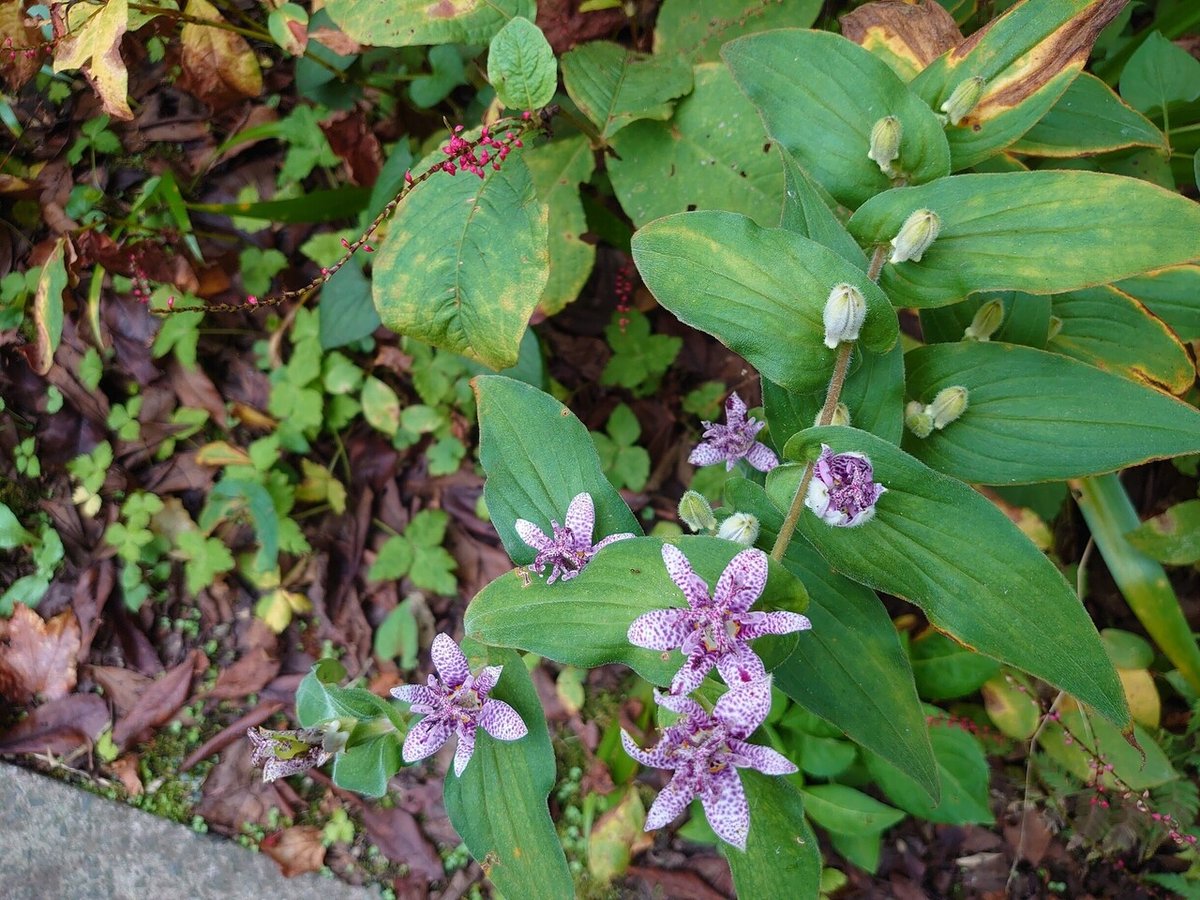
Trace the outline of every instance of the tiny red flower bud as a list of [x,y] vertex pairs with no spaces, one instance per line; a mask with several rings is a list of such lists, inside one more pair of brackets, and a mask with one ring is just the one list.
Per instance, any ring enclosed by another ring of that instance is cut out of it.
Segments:
[[254,295],[248,295],[246,299],[247,304],[251,306],[255,306],[258,302],[258,298]]

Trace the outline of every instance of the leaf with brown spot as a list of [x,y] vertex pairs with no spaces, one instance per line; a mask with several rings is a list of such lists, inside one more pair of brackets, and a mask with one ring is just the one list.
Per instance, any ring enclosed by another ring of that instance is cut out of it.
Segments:
[[[23,48],[39,48],[45,44],[39,29],[28,25],[23,0],[6,0],[0,4],[0,40],[6,41],[5,45]],[[14,57],[5,61],[5,65],[0,70],[0,78],[15,92],[41,68],[41,51],[37,50],[32,54],[28,54],[22,50],[17,50]]]
[[1053,2],[1026,2],[1016,5],[924,69],[911,83],[911,88],[937,112],[958,86],[974,76],[984,79],[983,94],[975,108],[955,126],[947,125],[946,132],[951,151],[952,170],[959,171],[990,157],[1016,141],[1047,113],[1081,70],[1100,31],[1116,16],[1127,0],[1057,0]]
[[100,99],[105,112],[117,119],[129,120],[134,117],[127,100],[128,74],[120,52],[120,44],[128,26],[128,0],[109,0],[100,6],[85,3],[53,5],[54,32],[59,39],[55,46],[53,68],[55,72],[82,69]]
[[47,701],[65,697],[76,685],[77,655],[81,645],[81,635],[78,621],[73,611],[68,610],[47,621],[23,604],[16,602],[12,617],[7,620],[0,619],[0,694],[19,704],[29,704],[39,697]]
[[207,661],[201,652],[194,649],[183,662],[171,669],[158,680],[149,685],[130,711],[115,723],[112,736],[114,743],[125,748],[140,739],[152,729],[165,723],[183,706],[190,694],[190,685],[193,677],[206,666]]
[[42,753],[65,754],[97,739],[109,721],[108,705],[96,694],[73,694],[37,707],[19,723],[0,737],[0,754]]
[[[246,40],[238,34],[216,27],[188,22],[181,30],[183,78],[181,83],[192,93],[215,108],[222,108],[244,97],[257,97],[263,91],[263,77],[257,58]],[[189,0],[185,10],[187,16],[225,24],[217,8],[206,0]]]
[[883,0],[864,4],[841,18],[842,34],[884,60],[902,80],[908,82],[937,58],[960,43],[964,39],[955,21],[943,6],[933,0],[911,3],[904,0]]
[[73,261],[75,253],[65,236],[56,241],[50,255],[43,263],[35,292],[33,308],[36,337],[29,359],[31,367],[40,375],[48,373],[53,363],[53,358],[61,340],[63,328],[63,294],[68,282],[66,265],[68,257]]
[[261,851],[273,859],[279,866],[282,874],[289,878],[299,874],[319,871],[324,864],[326,849],[321,839],[321,829],[315,826],[302,825],[288,828],[267,837],[260,844]]

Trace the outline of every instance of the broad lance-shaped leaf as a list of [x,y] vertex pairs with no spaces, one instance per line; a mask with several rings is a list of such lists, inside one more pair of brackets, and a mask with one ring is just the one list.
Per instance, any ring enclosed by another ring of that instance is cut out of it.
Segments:
[[862,345],[874,351],[887,351],[898,339],[898,321],[885,295],[866,277],[866,273],[831,250],[790,230],[760,227],[744,215],[722,212],[693,212],[662,218],[637,231],[631,243],[634,259],[643,280],[662,305],[687,324],[712,335],[744,357],[766,377],[791,390],[805,393],[825,387],[832,372],[836,353],[825,346],[822,313],[832,288],[841,282],[857,286],[866,299],[868,310],[861,334]]
[[799,791],[787,781],[777,776],[769,776],[752,769],[738,769],[750,812],[750,828],[744,853],[721,842],[720,847],[729,863],[737,896],[745,898],[817,897],[820,892],[821,856],[818,841],[804,815],[803,799]]
[[1111,286],[1102,286],[1054,296],[1052,313],[1061,321],[1061,328],[1046,348],[1177,396],[1185,394],[1196,380],[1196,367],[1184,345],[1166,324],[1152,314],[1134,298]]
[[1080,72],[1100,31],[1120,10],[1127,0],[1033,0],[1021,3],[924,69],[911,83],[911,89],[933,109],[939,111],[957,89],[971,78],[983,78],[982,92],[977,104],[956,124],[948,123],[945,129],[955,172],[980,162],[1016,141],[1048,112]]
[[75,259],[75,252],[65,237],[55,242],[53,249],[43,263],[36,286],[33,305],[33,315],[36,337],[30,361],[31,367],[42,376],[49,372],[61,339],[63,327],[63,293],[68,284],[67,261]]
[[941,218],[940,233],[919,261],[884,264],[879,284],[898,307],[944,306],[983,290],[1020,290],[1035,294],[1058,293],[1106,283],[1158,268],[1186,263],[1200,257],[1200,204],[1138,179],[1091,172],[1036,171],[1032,172],[951,176],[930,184],[894,189],[871,199],[854,214],[847,225],[852,235],[865,247],[889,243],[912,212],[929,208]]
[[537,305],[546,315],[553,315],[575,299],[590,275],[595,259],[595,246],[581,238],[588,228],[578,186],[589,179],[594,169],[594,155],[586,137],[577,134],[555,140],[526,152],[524,158],[530,170],[539,199],[549,207],[548,227],[549,277]]
[[949,174],[949,153],[940,122],[926,104],[913,94],[886,64],[861,47],[837,34],[796,29],[780,29],[735,40],[723,46],[722,53],[740,87],[758,108],[769,135],[792,154],[801,166],[839,202],[852,209],[893,183],[868,156],[871,130],[878,120],[890,115],[899,118],[903,131],[896,168],[912,183],[922,183]]
[[929,404],[941,389],[961,385],[969,391],[969,405],[961,417],[922,440],[906,430],[903,447],[927,465],[968,482],[984,484],[1015,484],[1061,480],[1112,471],[1154,459],[1200,452],[1200,412],[1188,404],[1160,392],[1061,355],[1015,345],[975,342],[923,346],[906,354],[907,382],[911,398]]
[[[678,650],[667,653],[635,647],[628,639],[628,628],[635,618],[652,610],[686,606],[684,596],[668,575],[661,553],[663,542],[655,538],[634,538],[615,542],[598,553],[577,577],[550,585],[543,578],[518,568],[495,579],[472,600],[465,615],[465,631],[470,637],[493,646],[505,646],[533,652],[564,664],[587,668],[617,662],[628,665],[653,684],[668,685],[685,660]],[[713,588],[728,563],[742,548],[739,544],[710,537],[688,536],[672,541],[688,558],[694,570]],[[809,599],[803,584],[785,568],[771,562],[767,586],[752,610],[783,609],[803,613]],[[766,636],[755,641],[752,648],[770,669],[812,634],[808,630],[798,635]]]
[[432,3],[428,0],[392,0],[386,4],[374,0],[329,0],[324,7],[337,26],[357,42],[378,47],[393,47],[455,43],[472,44],[485,44],[512,18],[520,16],[532,21],[536,15],[536,0],[441,0]]
[[1009,148],[1011,152],[1044,157],[1072,157],[1102,153],[1130,147],[1165,147],[1165,137],[1149,120],[1126,104],[1108,85],[1095,76],[1085,72],[1079,75],[1051,109],[1019,140]]
[[672,115],[673,100],[686,94],[692,89],[693,78],[690,64],[677,57],[646,56],[608,41],[593,41],[579,45],[562,58],[563,81],[569,96],[600,131],[601,137],[608,138],[629,124],[640,119],[668,120]]
[[547,797],[554,784],[555,760],[546,725],[545,715],[527,669],[518,653],[496,648],[486,648],[486,661],[469,652],[473,670],[481,663],[504,666],[499,680],[489,695],[513,706],[530,731],[516,742],[496,741],[482,728],[477,730],[475,751],[460,778],[447,773],[444,784],[444,800],[448,817],[474,858],[483,866],[484,874],[504,896],[571,900],[575,895],[573,880],[548,809]]
[[932,624],[974,649],[1020,668],[1089,704],[1120,728],[1130,728],[1130,718],[1120,683],[1087,612],[1057,569],[999,509],[960,481],[941,475],[887,442],[849,427],[814,428],[791,439],[785,451],[789,459],[805,460],[825,443],[836,452],[855,451],[869,456],[876,480],[888,489],[877,501],[875,518],[855,528],[830,527],[805,508],[797,529],[836,570],[862,583],[920,605]]
[[486,375],[473,380],[480,426],[480,461],[487,477],[484,495],[490,517],[511,559],[519,565],[532,563],[537,552],[520,539],[513,524],[520,517],[549,532],[551,519],[562,523],[571,500],[582,492],[590,493],[595,509],[594,541],[620,532],[642,533],[639,523],[602,471],[599,458],[586,427],[566,407],[542,391],[509,377]]
[[[403,202],[374,261],[373,296],[382,323],[392,330],[480,361],[497,370],[516,364],[520,341],[549,274],[548,207],[537,198],[529,170],[518,154],[512,154],[498,172],[487,166],[483,180],[464,171],[454,176],[442,173],[417,186]],[[439,151],[423,160],[417,170],[422,170],[445,156]]]
[[762,224],[775,225],[782,205],[783,181],[779,160],[767,141],[753,106],[738,89],[726,67],[716,62],[693,68],[694,90],[679,102],[670,122],[639,120],[614,135],[610,142],[617,155],[606,163],[618,201],[637,227],[656,218],[691,209],[724,209],[749,215]]
[[1171,327],[1182,341],[1200,340],[1200,303],[1195,302],[1200,293],[1200,265],[1189,264],[1162,269],[1123,280],[1114,286],[1138,300]]
[[785,177],[785,198],[780,227],[796,232],[829,248],[865,271],[868,267],[868,261],[863,251],[830,209],[836,202],[808,175],[789,151],[782,148]]
[[518,16],[510,20],[496,35],[489,46],[488,65],[488,79],[496,90],[497,96],[507,108],[520,110],[535,110],[547,104],[553,97],[557,84],[557,66],[553,52],[541,30],[527,18]]
[[[937,774],[924,717],[909,661],[885,608],[871,590],[832,571],[827,563],[805,542],[792,540],[782,562],[810,589],[810,601],[805,613],[814,626],[798,640],[796,650],[774,671],[775,685],[806,709],[836,726],[855,742],[889,760],[895,766],[911,774],[933,801],[937,796]],[[784,518],[760,485],[737,477],[725,483],[725,502],[730,508],[758,516],[761,526],[759,546],[770,549]]]

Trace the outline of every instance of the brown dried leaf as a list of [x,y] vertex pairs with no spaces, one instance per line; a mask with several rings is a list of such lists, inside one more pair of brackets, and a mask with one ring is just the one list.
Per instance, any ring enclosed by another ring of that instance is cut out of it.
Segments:
[[130,711],[153,682],[151,678],[134,670],[116,666],[87,666],[84,673],[103,689],[104,695],[112,705],[116,716],[124,716]]
[[371,131],[361,111],[338,112],[319,124],[333,151],[344,160],[349,171],[349,180],[356,185],[373,185],[377,179],[383,164],[383,154],[379,141]]
[[936,0],[923,0],[919,4],[900,0],[882,0],[866,4],[840,18],[843,35],[884,59],[906,81],[910,80],[935,59],[961,42],[963,37],[953,17]]
[[203,797],[195,811],[217,830],[229,834],[240,832],[244,823],[267,825],[271,809],[278,809],[284,816],[292,816],[292,808],[285,798],[283,782],[266,783],[262,780],[261,772],[250,763],[251,748],[248,739],[234,742],[223,752],[220,761],[209,774],[203,786]]
[[149,685],[130,711],[114,724],[112,739],[117,746],[124,748],[140,739],[154,728],[167,722],[184,704],[190,695],[190,685],[193,677],[206,667],[207,660],[199,650],[193,650],[183,662],[171,669],[159,679]]
[[24,719],[0,738],[0,754],[43,753],[63,755],[97,739],[108,723],[109,715],[107,704],[96,694],[73,694],[58,700],[52,701],[36,708]]
[[145,790],[139,774],[139,757],[135,754],[127,754],[117,759],[108,767],[121,782],[129,796],[133,797],[140,796]]
[[280,661],[276,656],[278,637],[257,618],[251,621],[243,642],[241,657],[229,667],[222,669],[212,690],[208,695],[209,699],[238,699],[260,691],[279,673]]
[[[11,42],[4,45],[22,49],[11,51],[15,55],[0,68],[0,76],[14,93],[41,68],[41,48],[44,44],[40,31],[28,26],[22,0],[4,0],[0,5],[0,41]],[[32,54],[26,51],[33,48]]]
[[120,52],[120,42],[128,27],[128,0],[110,0],[99,6],[84,3],[51,5],[55,36],[59,38],[54,50],[54,72],[82,69],[99,97],[105,112],[118,119],[127,120],[134,118],[127,100],[128,74]]
[[440,880],[445,877],[442,861],[432,844],[422,832],[414,816],[405,810],[398,807],[384,809],[369,805],[364,805],[361,812],[363,824],[369,836],[383,854],[391,861],[407,865],[412,872],[430,881]]
[[362,49],[361,45],[339,29],[327,27],[322,27],[308,32],[309,39],[320,43],[330,50],[340,55],[352,55],[360,53]]
[[[257,58],[245,39],[238,34],[219,28],[188,22],[181,30],[183,78],[181,82],[186,89],[215,108],[221,108],[245,97],[257,97],[263,90],[262,74]],[[184,11],[192,18],[224,23],[220,13],[208,0],[189,0]]]
[[54,700],[67,696],[76,684],[77,657],[81,644],[81,634],[78,621],[73,611],[68,610],[47,621],[22,603],[16,603],[11,619],[0,621],[0,694],[19,704],[29,704],[40,695],[43,700]]
[[315,826],[302,825],[288,828],[266,837],[260,844],[261,851],[272,858],[279,866],[283,875],[289,878],[299,874],[319,871],[324,864],[326,849],[321,840],[321,829]]

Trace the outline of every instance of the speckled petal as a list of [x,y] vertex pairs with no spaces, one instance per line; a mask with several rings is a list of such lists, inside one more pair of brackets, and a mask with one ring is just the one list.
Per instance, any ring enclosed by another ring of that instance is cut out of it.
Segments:
[[724,460],[725,458],[724,454],[714,446],[705,442],[701,442],[692,450],[687,461],[693,465],[702,467],[715,464]]
[[405,739],[402,750],[404,762],[411,763],[426,758],[441,748],[454,732],[454,727],[451,722],[443,718],[431,716],[421,720],[411,727]]
[[593,554],[612,543],[636,537],[633,533],[617,533],[604,538],[592,548]]
[[[809,484],[805,498],[805,506],[820,518],[827,521],[826,517],[830,512],[830,490],[826,483],[814,475]],[[833,513],[840,516],[835,509]]]
[[729,745],[734,754],[733,762],[736,767],[752,768],[769,775],[781,775],[795,773],[799,768],[780,753],[772,748],[749,743],[736,739],[731,739]]
[[705,710],[697,701],[685,695],[667,694],[655,689],[654,698],[656,703],[682,716],[707,716]]
[[489,693],[498,681],[503,668],[503,666],[487,666],[480,670],[474,681],[475,690],[481,695],[485,695]]
[[769,448],[760,442],[756,442],[747,453],[745,458],[750,465],[761,472],[769,472],[779,465],[778,456]]
[[732,426],[738,425],[745,421],[748,409],[745,403],[735,391],[727,399],[725,403],[726,419],[727,425]]
[[740,686],[732,687],[715,704],[713,712],[714,717],[725,723],[735,737],[742,738],[748,737],[765,719],[770,710],[771,700],[771,680],[769,676]]
[[461,685],[470,674],[469,663],[459,647],[450,636],[444,633],[440,633],[434,637],[431,649],[431,657],[435,667],[443,683],[447,686],[452,688]]
[[748,684],[761,678],[766,674],[765,668],[760,658],[745,644],[739,644],[734,650],[721,656],[717,661],[717,667],[723,680],[731,687]]
[[460,730],[458,743],[453,760],[453,769],[456,777],[461,777],[474,752],[475,746],[475,738],[473,730]]
[[719,579],[713,593],[714,602],[719,608],[738,613],[746,611],[761,595],[768,579],[768,557],[764,552],[751,548],[740,552],[729,562]]
[[411,704],[427,706],[433,706],[439,694],[424,685],[401,685],[391,689],[391,695],[397,699]]
[[514,528],[521,540],[529,546],[540,551],[546,550],[552,546],[553,542],[538,526],[531,522],[523,519],[517,519],[514,523]]
[[708,604],[710,600],[707,583],[696,574],[682,552],[672,544],[663,544],[662,555],[669,577],[679,587],[690,606],[695,607]]
[[479,715],[479,724],[494,738],[504,741],[511,741],[520,739],[528,733],[527,727],[520,716],[514,708],[504,701],[489,698],[484,702]]
[[572,499],[565,516],[564,525],[571,530],[578,542],[590,546],[595,522],[595,512],[593,500],[588,492],[581,492]]
[[734,767],[728,766],[712,776],[709,788],[701,794],[701,800],[706,817],[714,832],[725,841],[741,850],[745,849],[750,824],[748,806],[740,779]]
[[687,695],[700,686],[704,679],[718,661],[718,657],[710,652],[691,656],[678,671],[672,681],[670,690],[672,695]]
[[753,612],[746,616],[739,634],[740,639],[747,641],[769,634],[781,635],[811,629],[812,625],[808,617],[788,611]]
[[685,786],[680,778],[673,778],[663,789],[655,800],[647,814],[645,826],[646,831],[660,828],[671,822],[685,811],[694,796],[694,792]]
[[636,646],[654,650],[670,650],[679,648],[690,631],[687,611],[679,609],[661,609],[642,614],[630,624],[627,634],[627,640]]
[[640,748],[628,733],[622,729],[621,734],[622,745],[627,754],[642,764],[654,768],[667,768],[671,767],[657,746],[646,750]]

